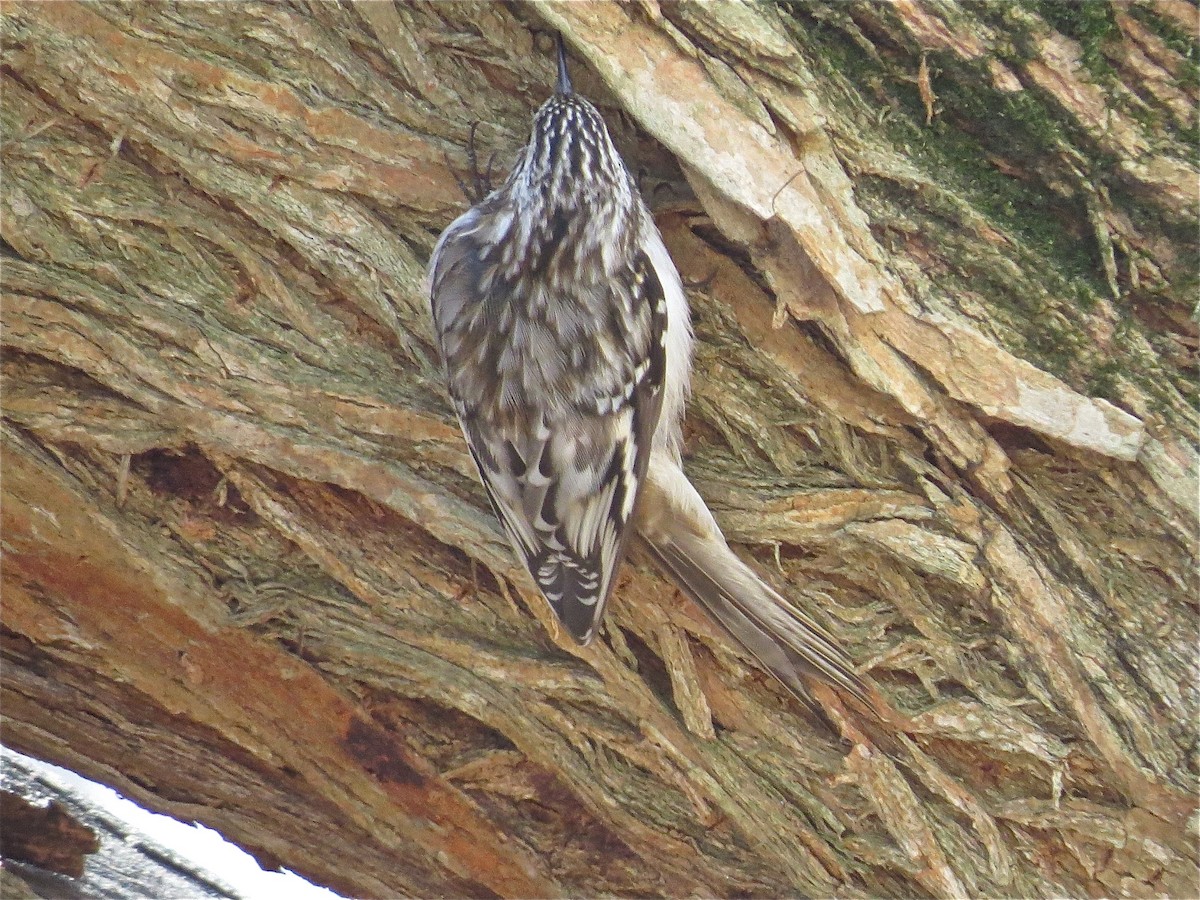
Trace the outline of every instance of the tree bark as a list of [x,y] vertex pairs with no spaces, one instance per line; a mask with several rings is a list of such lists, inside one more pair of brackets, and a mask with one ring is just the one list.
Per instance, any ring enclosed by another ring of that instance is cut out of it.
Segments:
[[[1196,321],[1197,9],[1181,0],[1128,3],[644,3],[7,4],[3,8],[4,742],[112,785],[150,808],[214,827],[260,857],[351,895],[1187,896],[1196,894]],[[686,466],[729,535],[790,598],[827,624],[907,721],[892,753],[880,751],[826,698],[840,733],[811,718],[700,613],[635,559],[624,569],[601,640],[585,650],[558,633],[495,524],[444,396],[430,332],[422,272],[438,233],[461,210],[468,135],[504,170],[553,83],[549,30],[565,34],[577,90],[598,103],[641,183],[688,287],[699,337]]]

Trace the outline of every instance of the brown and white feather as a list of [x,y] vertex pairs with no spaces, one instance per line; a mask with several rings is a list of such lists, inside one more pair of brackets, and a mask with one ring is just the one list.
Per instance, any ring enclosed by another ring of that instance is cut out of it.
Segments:
[[677,270],[595,106],[572,92],[560,42],[558,90],[535,115],[530,141],[504,184],[453,222],[441,236],[430,262],[431,305],[451,398],[488,495],[515,549],[568,632],[585,644],[595,636],[618,569],[634,531],[658,565],[791,691],[809,703],[803,678],[818,677],[865,701],[865,690],[844,653],[822,627],[790,606],[730,550],[708,509],[681,469],[681,425],[690,375],[692,336],[688,306]]

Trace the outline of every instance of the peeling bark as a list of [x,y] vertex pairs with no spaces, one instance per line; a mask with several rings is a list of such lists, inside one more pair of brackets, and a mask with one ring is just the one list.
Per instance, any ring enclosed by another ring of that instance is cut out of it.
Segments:
[[[1196,893],[1196,350],[1197,8],[1179,0],[1128,3],[652,3],[6,4],[3,10],[3,602],[5,743],[110,784],[151,808],[215,827],[259,856],[351,895],[1189,896]],[[599,103],[641,181],[690,292],[699,340],[686,466],[729,534],[789,596],[832,629],[908,722],[893,751],[811,719],[690,605],[637,561],[624,569],[601,641],[575,648],[529,589],[490,513],[442,391],[421,281],[437,233],[459,212],[468,132],[507,166],[552,81],[548,29],[567,37],[577,89]]]
[[45,806],[38,806],[9,791],[0,791],[0,816],[6,826],[0,851],[4,858],[30,863],[47,870],[77,878],[83,874],[85,856],[98,850],[99,843],[93,831],[73,818],[61,804],[53,801]]

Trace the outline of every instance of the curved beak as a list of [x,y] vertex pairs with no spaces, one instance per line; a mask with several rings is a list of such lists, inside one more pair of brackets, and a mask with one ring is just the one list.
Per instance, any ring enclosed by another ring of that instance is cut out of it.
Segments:
[[556,33],[558,72],[556,90],[557,94],[568,95],[574,92],[567,66],[566,52],[564,42],[561,33]]

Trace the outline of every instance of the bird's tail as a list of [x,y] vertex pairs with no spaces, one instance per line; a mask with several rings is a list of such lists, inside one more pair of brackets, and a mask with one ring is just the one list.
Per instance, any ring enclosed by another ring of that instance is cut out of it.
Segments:
[[808,707],[820,713],[805,682],[813,678],[830,685],[868,710],[876,711],[873,692],[853,670],[851,660],[827,631],[773,589],[731,550],[699,495],[678,466],[652,462],[638,514],[638,532],[651,558],[689,597],[698,603],[775,677]]

